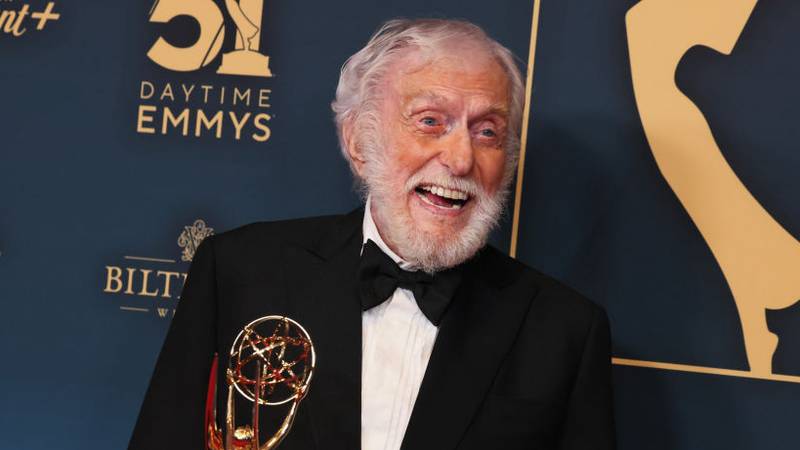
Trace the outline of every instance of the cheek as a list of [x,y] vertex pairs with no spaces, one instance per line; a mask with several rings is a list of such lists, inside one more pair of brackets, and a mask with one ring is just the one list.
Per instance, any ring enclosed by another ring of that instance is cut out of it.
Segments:
[[430,151],[423,141],[398,124],[390,129],[387,135],[386,157],[392,176],[396,178],[401,185],[404,185],[406,181],[426,164],[429,158]]
[[476,156],[476,163],[478,167],[480,175],[480,181],[484,188],[491,194],[497,191],[503,178],[506,158],[506,153],[502,150],[493,149],[485,152],[479,152]]

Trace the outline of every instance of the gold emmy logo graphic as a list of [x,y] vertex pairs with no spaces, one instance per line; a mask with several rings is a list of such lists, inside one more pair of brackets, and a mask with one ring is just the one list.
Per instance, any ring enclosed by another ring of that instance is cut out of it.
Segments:
[[178,244],[183,250],[181,257],[182,261],[190,261],[192,260],[197,249],[203,240],[214,233],[214,229],[207,226],[205,222],[201,219],[197,219],[191,226],[185,226],[177,241]]
[[[223,12],[212,0],[156,0],[150,12],[149,21],[155,23],[166,23],[178,16],[189,16],[195,19],[199,25],[200,31],[197,40],[187,47],[177,47],[167,42],[163,37],[159,37],[147,53],[148,57],[158,65],[171,70],[184,72],[197,70],[208,65],[219,55],[225,35]],[[272,76],[269,66],[269,57],[259,52],[260,47],[261,27],[264,0],[225,0],[225,9],[237,27],[234,51],[223,54],[221,65],[216,72],[221,74],[266,77]]]
[[[260,143],[268,141],[272,134],[270,123],[272,116],[270,112],[271,87],[257,87],[235,86],[226,82],[216,85],[207,82],[197,83],[180,80],[151,80],[141,80],[138,95],[140,101],[135,118],[136,133],[148,135],[180,135],[184,137],[204,138],[212,136],[217,139],[232,138],[237,141],[248,139]],[[159,36],[147,52],[147,57],[161,67],[178,72],[191,72],[207,66],[221,54],[226,29],[222,9],[212,0],[156,0],[149,14],[149,21],[153,23],[167,23],[180,16],[193,18],[199,26],[199,32],[190,45],[179,47],[169,43],[163,36]],[[225,10],[237,28],[232,50],[222,54],[217,74],[261,77],[271,77],[268,55],[260,53],[264,0],[225,0]]]
[[627,31],[633,86],[637,106],[648,143],[661,173],[697,227],[720,267],[734,298],[741,324],[750,372],[719,369],[704,372],[767,379],[800,382],[800,377],[773,374],[772,360],[779,338],[768,329],[765,310],[786,308],[800,300],[800,242],[770,215],[736,175],[722,153],[702,112],[675,84],[675,73],[682,58],[693,46],[702,45],[727,55],[731,53],[758,0],[644,0],[630,9],[626,17]]

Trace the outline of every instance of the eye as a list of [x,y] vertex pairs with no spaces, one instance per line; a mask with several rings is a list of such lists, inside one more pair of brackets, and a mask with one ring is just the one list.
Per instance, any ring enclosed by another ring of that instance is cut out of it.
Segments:
[[439,124],[437,120],[437,119],[434,118],[429,116],[421,119],[420,121],[423,125],[428,126],[436,126]]
[[504,123],[498,123],[493,120],[485,119],[473,124],[471,129],[474,137],[484,145],[497,146],[503,138],[504,132]]
[[446,131],[447,125],[447,119],[444,115],[433,112],[423,112],[418,115],[416,121],[416,127],[419,132],[431,135],[440,135]]

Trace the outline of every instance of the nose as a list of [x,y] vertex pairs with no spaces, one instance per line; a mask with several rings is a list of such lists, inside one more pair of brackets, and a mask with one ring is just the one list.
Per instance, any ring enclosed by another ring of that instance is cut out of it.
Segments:
[[439,159],[440,163],[447,167],[452,176],[466,176],[471,172],[474,164],[474,156],[471,136],[469,130],[461,127],[456,128],[458,129],[453,130],[441,141],[442,149],[439,155]]

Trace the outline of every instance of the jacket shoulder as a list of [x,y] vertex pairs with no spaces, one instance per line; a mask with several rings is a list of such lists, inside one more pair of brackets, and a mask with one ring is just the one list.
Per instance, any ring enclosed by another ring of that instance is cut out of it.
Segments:
[[281,260],[280,255],[285,244],[294,244],[302,246],[308,246],[326,232],[334,224],[341,219],[342,215],[330,215],[313,217],[251,223],[206,238],[207,244],[212,247],[217,269],[217,276],[229,280],[238,280],[242,281],[262,278],[277,267]]
[[569,318],[583,322],[590,321],[598,314],[605,314],[604,309],[573,288],[561,281],[508,255],[493,247],[487,247],[481,251],[485,261],[484,266],[489,268],[493,273],[493,277],[502,285],[529,285],[532,296],[532,309],[555,316]]
[[216,246],[233,250],[243,250],[264,245],[268,246],[290,242],[300,244],[310,242],[329,226],[336,222],[342,215],[321,216],[257,222],[241,226],[227,231],[215,236]]

